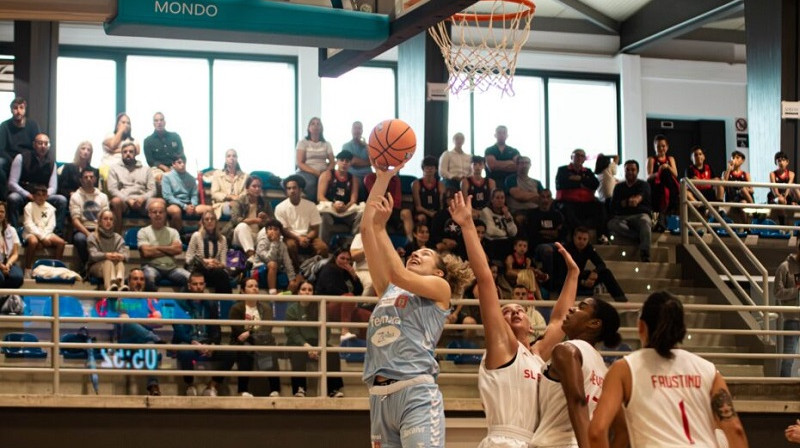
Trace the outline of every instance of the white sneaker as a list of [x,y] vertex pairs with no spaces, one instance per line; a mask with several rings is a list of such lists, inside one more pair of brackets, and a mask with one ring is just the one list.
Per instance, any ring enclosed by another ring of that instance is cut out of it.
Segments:
[[218,392],[216,387],[213,385],[209,384],[204,390],[202,395],[205,396],[215,397],[218,396]]
[[294,397],[302,398],[306,397],[306,393],[303,387],[299,387],[297,391],[294,395]]
[[269,289],[268,294],[271,295],[276,295],[278,293],[277,289],[276,289],[272,288],[274,289]]
[[250,398],[254,397],[253,394],[252,394],[248,392],[243,392],[239,395],[242,397],[250,397]]
[[337,389],[329,393],[329,397],[334,398],[342,398],[344,397],[344,393],[340,390]]
[[278,391],[272,391],[269,395],[269,397],[273,397],[272,398],[276,397],[280,397],[280,392]]
[[185,394],[187,396],[198,396],[198,392],[197,388],[193,385],[191,385],[187,387]]

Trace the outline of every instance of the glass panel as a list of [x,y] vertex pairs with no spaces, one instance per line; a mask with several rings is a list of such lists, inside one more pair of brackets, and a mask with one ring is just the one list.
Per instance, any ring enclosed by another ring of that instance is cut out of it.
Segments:
[[[267,170],[282,177],[294,173],[295,123],[295,65],[284,63],[215,60],[213,67],[214,78],[213,99],[214,110],[213,115],[214,131],[212,167],[222,168],[224,164],[224,153],[231,148],[237,149],[240,164],[245,172],[256,170]],[[245,130],[258,130],[253,133]]]
[[[321,78],[321,119],[323,123],[325,139],[332,143],[334,154],[339,152],[343,144],[352,139],[351,126],[354,121],[362,121],[364,129],[364,138],[367,139],[374,126],[381,121],[395,117],[395,85],[396,81],[394,72],[391,68],[375,67],[359,67],[337,78]],[[421,168],[416,163],[416,167],[409,166],[403,171],[407,174],[414,174],[415,169],[421,176]],[[300,117],[301,127],[303,131],[311,117]]]
[[464,93],[460,95],[450,95],[448,103],[448,145],[447,150],[452,149],[453,145],[452,138],[455,133],[460,132],[465,136],[465,142],[463,147],[464,153],[472,153],[472,137],[470,119],[470,93]]
[[[208,166],[210,154],[209,129],[209,62],[205,59],[198,59],[142,56],[128,56],[126,65],[127,75],[126,86],[127,112],[131,119],[132,136],[141,144],[153,131],[152,119],[155,112],[163,112],[166,122],[166,129],[180,134],[187,158],[187,171],[193,173]],[[143,154],[137,158],[144,164],[145,159]]]
[[586,167],[593,170],[597,154],[618,154],[617,93],[615,83],[606,81],[592,81],[552,79],[549,81],[550,169],[551,186],[555,185],[555,177],[558,167],[570,163],[570,153],[576,148],[584,148],[587,155]]
[[[57,136],[50,136],[55,143],[56,157],[59,162],[73,162],[75,150],[81,142],[87,140],[91,142],[94,149],[92,165],[98,168],[102,155],[102,142],[105,136],[113,132],[115,126],[116,94],[116,63],[112,60],[59,57],[57,64],[58,75],[57,80],[57,115],[58,131]],[[0,96],[0,106],[6,103]],[[31,116],[36,121],[36,115]]]
[[0,91],[0,122],[4,121],[12,117],[10,109],[10,105],[15,97],[14,91]]

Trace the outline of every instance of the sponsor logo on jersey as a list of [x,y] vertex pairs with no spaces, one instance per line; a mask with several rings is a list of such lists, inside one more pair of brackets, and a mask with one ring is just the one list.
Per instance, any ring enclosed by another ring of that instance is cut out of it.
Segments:
[[381,328],[376,331],[372,336],[370,340],[372,344],[378,347],[382,347],[390,344],[396,341],[401,335],[400,329],[393,325],[389,325]]
[[404,309],[407,305],[410,298],[407,294],[400,294],[396,299],[394,303],[394,307]]

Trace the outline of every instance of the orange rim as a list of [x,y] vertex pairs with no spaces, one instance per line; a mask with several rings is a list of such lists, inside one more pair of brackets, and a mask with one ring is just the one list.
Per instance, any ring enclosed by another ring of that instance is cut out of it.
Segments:
[[533,15],[536,7],[532,0],[478,0],[481,1],[500,1],[504,3],[515,3],[527,7],[528,9],[515,13],[497,14],[458,13],[453,15],[452,18],[455,21],[472,20],[477,22],[500,21],[508,21]]

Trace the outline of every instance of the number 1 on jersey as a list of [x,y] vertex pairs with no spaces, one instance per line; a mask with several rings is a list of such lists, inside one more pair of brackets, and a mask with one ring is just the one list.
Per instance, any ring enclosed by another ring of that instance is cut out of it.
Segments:
[[679,406],[681,413],[682,421],[684,432],[690,444],[696,444],[692,438],[689,423],[688,417],[686,413],[685,404],[683,400],[679,401]]

